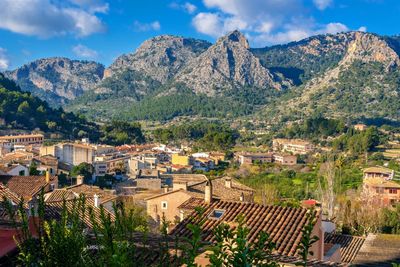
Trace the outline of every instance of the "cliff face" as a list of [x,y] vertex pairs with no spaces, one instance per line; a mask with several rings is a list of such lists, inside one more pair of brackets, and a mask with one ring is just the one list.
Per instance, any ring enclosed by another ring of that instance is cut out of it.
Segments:
[[116,73],[131,70],[141,72],[145,75],[159,82],[164,83],[170,79],[186,65],[191,60],[203,52],[211,45],[209,42],[205,41],[168,35],[161,35],[146,41],[132,54],[128,54],[118,57],[106,71],[106,77],[110,77]]
[[248,42],[242,33],[235,31],[220,39],[206,51],[196,58],[177,75],[175,81],[184,83],[187,87],[191,89],[196,93],[204,93],[210,96],[223,93],[227,89],[235,89],[240,90],[240,87],[247,86],[252,86],[263,89],[272,89],[279,90],[284,86],[275,80],[273,74],[267,69],[262,66],[259,60],[250,52]]
[[86,91],[90,90],[103,78],[104,66],[98,63],[94,62],[72,60],[65,58],[60,58],[59,57],[42,59],[38,60],[25,65],[13,71],[4,73],[7,77],[15,81],[25,91],[29,91],[47,101],[52,105],[59,105],[65,103],[66,100],[71,100],[81,95]]

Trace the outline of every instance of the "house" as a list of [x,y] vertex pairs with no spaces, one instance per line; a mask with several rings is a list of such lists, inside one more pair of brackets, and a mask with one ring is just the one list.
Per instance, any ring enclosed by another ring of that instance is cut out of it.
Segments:
[[3,156],[0,160],[0,162],[5,164],[14,163],[18,163],[26,165],[29,165],[31,162],[33,158],[34,154],[30,152],[19,151],[17,152],[13,152],[3,155]]
[[178,222],[182,219],[177,211],[179,206],[184,202],[191,198],[191,195],[183,189],[179,189],[177,190],[171,191],[156,195],[145,199],[146,203],[147,214],[153,219],[156,224],[160,224],[163,218],[167,221],[172,223],[172,226]]
[[386,234],[370,234],[366,237],[365,241],[359,250],[352,263],[353,266],[390,267],[397,266],[393,263],[400,264],[400,235]]
[[[159,195],[152,196],[151,198],[146,199],[147,209],[148,213],[155,221],[159,223],[159,219],[163,217],[169,218],[171,222],[175,222],[177,218],[181,219],[189,215],[194,210],[182,209],[178,209],[184,202],[190,198],[192,199],[194,204],[199,199],[203,199],[205,194],[209,191],[210,186],[213,186],[212,195],[212,199],[219,199],[231,201],[235,201],[254,202],[254,190],[238,182],[230,177],[223,177],[214,179],[210,181],[205,175],[197,174],[172,174],[172,191],[165,192]],[[156,205],[152,209],[151,205]]]
[[378,178],[388,180],[392,180],[394,176],[395,173],[394,170],[387,168],[379,166],[375,166],[377,167],[370,167],[363,170],[363,175],[364,179],[371,178]]
[[93,165],[95,173],[95,176],[103,176],[106,174],[125,173],[128,169],[129,164],[130,156],[112,155],[114,156],[96,156],[94,160]]
[[45,198],[46,202],[56,202],[66,200],[71,200],[79,198],[81,194],[85,195],[86,200],[93,201],[93,203],[97,208],[101,205],[107,210],[112,213],[113,211],[113,204],[116,203],[117,197],[115,191],[102,189],[96,186],[92,186],[84,184],[77,184],[77,185],[55,190],[49,194],[47,194]]
[[273,154],[273,158],[274,162],[279,163],[277,164],[289,166],[296,165],[297,163],[297,157],[298,156],[289,154],[281,153],[276,153],[278,154]]
[[171,161],[172,165],[176,165],[187,166],[191,165],[192,159],[192,157],[191,156],[175,154],[172,154],[171,159]]
[[[274,253],[284,257],[294,257],[298,256],[298,248],[302,234],[302,230],[308,221],[307,214],[310,211],[304,208],[285,207],[277,206],[265,206],[254,203],[235,201],[214,200],[206,194],[203,199],[196,202],[195,204],[204,209],[200,215],[196,216],[196,212],[191,213],[192,216],[183,220],[171,230],[170,235],[173,238],[190,238],[192,232],[186,227],[191,223],[197,223],[204,222],[201,226],[202,233],[201,237],[203,242],[214,242],[214,237],[213,230],[219,225],[223,223],[227,224],[234,228],[237,224],[237,219],[239,215],[244,216],[249,232],[249,242],[255,242],[261,231],[267,232],[272,240],[276,245]],[[310,249],[313,253],[312,259],[323,260],[324,254],[324,243],[323,232],[321,226],[321,215],[320,211],[315,211],[317,219],[312,233],[320,238]],[[210,263],[203,253],[197,257],[197,261],[201,266],[205,266]],[[179,207],[183,208],[187,206],[193,207],[193,200],[189,199]]]
[[367,129],[367,125],[363,124],[355,124],[354,127],[354,129],[359,131],[363,131]]
[[87,144],[73,143],[61,143],[56,145],[50,146],[42,146],[40,149],[40,156],[50,155],[58,159],[62,163],[74,166],[78,165],[84,162],[87,163],[92,164],[94,160],[95,152],[95,148],[92,146]]
[[33,162],[36,163],[37,167],[38,170],[44,172],[49,171],[51,175],[55,175],[58,174],[58,159],[50,155],[47,155],[45,156],[34,157]]
[[315,147],[311,142],[299,139],[288,139],[278,138],[273,140],[273,150],[276,151],[287,152],[292,153],[297,155],[298,154],[304,155],[305,154],[311,153],[314,151]]
[[366,201],[371,202],[377,205],[387,206],[396,204],[396,203],[400,202],[400,184],[392,181],[379,178],[365,178],[363,181],[363,187],[362,198]]
[[264,163],[271,163],[273,160],[273,154],[271,153],[238,153],[236,156],[236,160],[238,161],[240,165],[247,164],[253,164],[257,162]]
[[198,157],[196,158],[194,158],[192,162],[193,168],[193,170],[198,170],[207,171],[211,170],[215,168],[215,164],[214,160],[210,158]]
[[0,165],[0,171],[4,174],[2,175],[19,176],[28,176],[29,174],[29,170],[26,166],[19,164],[7,164],[5,165]]
[[159,162],[157,157],[149,156],[140,156],[136,158],[130,158],[128,162],[129,169],[129,173],[134,176],[139,174],[140,169],[141,170],[148,169],[156,169],[158,162]]
[[13,145],[30,145],[34,144],[39,145],[43,144],[44,138],[45,137],[41,134],[26,134],[22,135],[14,135],[0,136],[0,141],[5,141],[10,143]]
[[21,197],[27,202],[31,201],[34,198],[40,193],[43,188],[45,194],[58,188],[58,180],[57,176],[51,176],[48,171],[45,176],[20,176],[0,175],[0,182],[21,198]]

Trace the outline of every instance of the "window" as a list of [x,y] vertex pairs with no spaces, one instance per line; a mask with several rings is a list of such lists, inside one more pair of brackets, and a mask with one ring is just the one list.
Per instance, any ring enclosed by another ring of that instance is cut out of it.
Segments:
[[397,189],[391,188],[389,190],[389,194],[397,194]]
[[221,218],[225,212],[225,210],[216,209],[212,211],[208,216],[208,218],[217,220]]
[[55,187],[55,185],[54,184],[50,184],[50,191],[54,191]]
[[161,208],[163,209],[167,209],[167,202],[166,201],[162,201],[161,204]]
[[376,188],[376,193],[379,194],[383,194],[384,192],[384,188]]

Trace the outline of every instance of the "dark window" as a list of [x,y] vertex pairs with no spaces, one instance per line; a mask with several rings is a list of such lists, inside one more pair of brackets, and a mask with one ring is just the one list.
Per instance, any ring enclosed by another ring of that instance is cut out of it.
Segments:
[[389,191],[390,194],[397,194],[397,189],[390,188]]
[[211,219],[217,219],[217,220],[221,218],[225,212],[225,210],[222,210],[216,209],[214,210],[210,213],[208,217]]

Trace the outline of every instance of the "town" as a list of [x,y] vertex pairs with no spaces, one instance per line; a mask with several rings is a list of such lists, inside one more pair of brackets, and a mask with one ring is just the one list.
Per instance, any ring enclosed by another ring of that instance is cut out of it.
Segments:
[[[1,196],[17,208],[21,198],[29,218],[38,216],[28,210],[36,206],[40,195],[43,194],[44,205],[53,218],[61,216],[63,202],[75,202],[83,195],[87,199],[86,206],[100,213],[100,208],[112,216],[116,215],[115,206],[122,202],[125,207],[139,211],[151,233],[160,236],[163,225],[169,235],[189,239],[190,232],[184,231],[198,206],[204,209],[203,217],[198,217],[197,221],[206,220],[207,227],[214,228],[223,223],[235,223],[239,216],[245,215],[251,236],[256,236],[262,231],[267,231],[276,243],[276,252],[281,263],[294,264],[303,228],[307,220],[307,209],[315,209],[318,214],[312,231],[319,240],[310,247],[314,261],[341,264],[362,264],[365,256],[373,254],[381,262],[398,256],[400,235],[394,235],[395,231],[382,231],[386,227],[398,227],[398,221],[392,226],[381,226],[377,219],[386,215],[400,203],[400,187],[398,154],[387,161],[381,152],[371,154],[370,159],[351,176],[361,176],[357,185],[349,184],[347,189],[337,189],[338,175],[347,180],[344,165],[337,167],[338,162],[347,160],[343,158],[329,159],[332,147],[325,147],[307,140],[295,138],[273,138],[269,146],[252,147],[236,146],[234,154],[223,151],[194,151],[190,145],[173,145],[157,143],[127,144],[117,146],[91,143],[88,138],[72,141],[50,142],[39,133],[0,136],[0,168]],[[18,229],[11,229],[10,216],[3,210],[0,226],[1,257],[6,257],[18,249],[13,237]],[[267,179],[262,183],[254,183],[263,172],[282,180],[270,183],[279,183],[287,179],[295,182],[285,185],[287,191],[297,191],[297,196],[290,194],[286,196],[276,191],[279,187],[271,188]],[[319,167],[319,178],[306,184],[298,180],[315,174],[311,169]],[[362,134],[372,128],[362,124],[350,126],[355,133]],[[385,131],[386,135],[393,135],[390,147],[400,146],[398,135]],[[205,264],[209,261],[204,253],[196,256],[196,263]],[[204,231],[204,240],[212,240],[212,234]],[[388,242],[393,249],[388,251]],[[310,192],[319,188],[320,192]],[[339,197],[349,199],[340,201]]]

